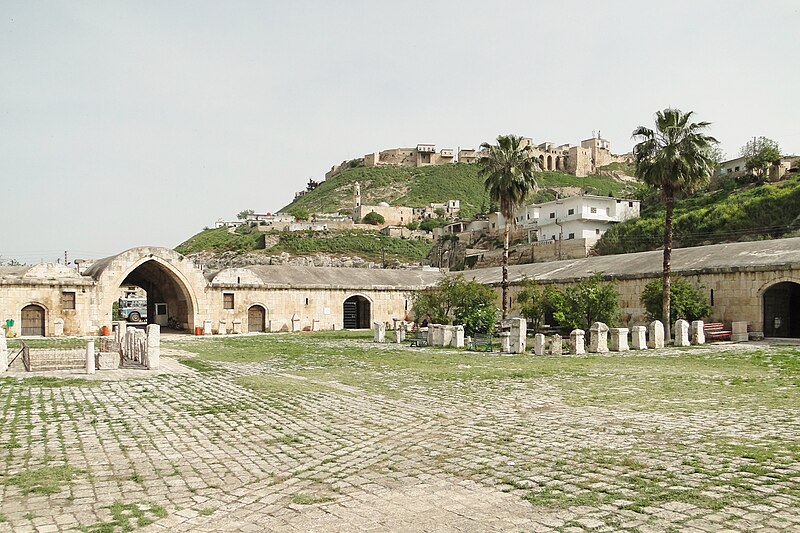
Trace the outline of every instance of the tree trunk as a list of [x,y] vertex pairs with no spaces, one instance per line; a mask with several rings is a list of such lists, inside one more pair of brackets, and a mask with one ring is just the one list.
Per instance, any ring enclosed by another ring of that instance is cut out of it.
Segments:
[[506,321],[508,314],[508,289],[509,285],[508,276],[509,241],[510,228],[510,224],[507,219],[504,229],[504,243],[502,265],[502,280],[501,284],[502,290],[502,320]]
[[673,240],[673,222],[674,194],[670,191],[665,198],[665,205],[666,209],[663,258],[663,296],[662,319],[664,323],[665,341],[668,343],[671,339],[671,322],[670,318],[671,304],[671,255]]

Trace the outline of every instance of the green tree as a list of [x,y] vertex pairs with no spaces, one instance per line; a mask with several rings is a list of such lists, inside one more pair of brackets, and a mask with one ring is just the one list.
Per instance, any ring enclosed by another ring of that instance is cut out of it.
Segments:
[[522,289],[517,296],[517,301],[520,305],[520,313],[527,321],[531,323],[533,332],[538,331],[544,323],[545,318],[547,314],[562,306],[563,299],[563,295],[551,285],[543,287],[538,284],[533,280],[525,279],[523,282]]
[[743,146],[740,151],[741,156],[746,158],[745,165],[748,171],[752,172],[764,182],[767,178],[770,167],[780,164],[781,152],[777,142],[768,138],[762,136],[754,139]]
[[381,225],[385,223],[385,218],[381,214],[374,212],[370,212],[365,215],[362,220],[362,223],[366,224],[377,225]]
[[429,218],[424,220],[419,223],[419,229],[429,232],[435,228],[440,227],[446,224],[446,221],[439,219]]
[[619,318],[619,293],[613,283],[603,283],[598,273],[591,277],[582,279],[577,283],[566,288],[563,292],[563,298],[553,296],[551,301],[555,307],[553,315],[556,321],[562,328],[571,329],[578,328],[588,330],[594,322],[602,322],[611,326],[615,325]]
[[538,183],[535,174],[541,167],[538,159],[532,156],[531,146],[519,136],[513,135],[504,136],[497,136],[497,145],[482,143],[481,148],[484,155],[478,160],[480,176],[485,178],[485,189],[489,194],[490,200],[499,204],[500,211],[505,220],[504,229],[504,242],[502,264],[502,319],[506,319],[508,315],[508,265],[510,228],[514,221],[514,211],[523,204],[530,194],[538,189]]
[[637,178],[660,192],[665,209],[663,265],[663,295],[662,318],[664,322],[666,338],[670,338],[670,294],[671,255],[673,240],[673,226],[674,206],[676,197],[694,192],[708,181],[714,169],[713,149],[717,144],[716,139],[703,133],[710,124],[706,122],[690,122],[693,112],[685,113],[677,109],[668,108],[656,113],[655,122],[656,130],[641,125],[633,131],[632,137],[639,141],[633,149]]
[[404,226],[409,230],[413,231],[419,228],[419,222],[415,221],[410,221]]
[[439,207],[434,210],[434,214],[435,213],[437,217],[441,219],[445,217],[446,213],[446,210],[443,208]]
[[416,292],[411,296],[413,313],[416,321],[420,323],[427,318],[430,323],[463,325],[467,334],[488,333],[493,329],[496,319],[495,292],[489,287],[473,281],[466,281],[463,276],[443,276],[436,286],[425,290]]
[[[702,287],[696,287],[683,277],[674,277],[670,289],[671,309],[670,322],[673,323],[680,318],[690,321],[698,320],[708,317],[712,311]],[[655,279],[646,285],[641,296],[641,302],[645,306],[648,318],[652,320],[658,319],[661,315],[663,300],[663,283],[661,279]]]
[[251,209],[247,209],[242,211],[237,214],[237,219],[241,220],[245,220],[250,216],[254,215],[255,211]]
[[290,215],[294,216],[296,220],[304,221],[309,220],[310,216],[308,209],[301,207],[296,207],[288,211]]

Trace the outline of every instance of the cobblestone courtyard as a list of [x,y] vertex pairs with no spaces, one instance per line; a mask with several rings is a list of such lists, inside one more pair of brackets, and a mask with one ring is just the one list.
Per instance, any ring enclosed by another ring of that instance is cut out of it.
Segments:
[[98,373],[94,380],[35,377],[0,379],[0,531],[372,531],[800,531],[800,351],[790,346],[721,345],[614,357],[558,357],[508,356],[373,345],[364,336],[342,334],[268,335],[222,339],[178,339],[165,341],[165,372],[157,375],[134,371]]

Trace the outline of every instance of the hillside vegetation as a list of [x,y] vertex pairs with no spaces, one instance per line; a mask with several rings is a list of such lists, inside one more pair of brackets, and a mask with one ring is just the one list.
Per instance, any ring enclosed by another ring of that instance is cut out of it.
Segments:
[[185,255],[205,251],[222,253],[232,251],[247,252],[264,248],[264,234],[246,226],[240,226],[234,233],[230,233],[226,227],[210,229],[206,229],[184,241],[175,248],[177,252]]
[[[280,211],[291,212],[295,209],[305,209],[312,213],[329,213],[353,207],[353,185],[357,180],[361,184],[362,204],[373,205],[381,202],[412,207],[422,207],[434,202],[442,202],[452,199],[460,200],[462,218],[470,218],[483,209],[489,209],[488,199],[484,191],[483,179],[479,177],[477,165],[459,163],[421,167],[385,167],[369,168],[359,167],[348,169],[286,206]],[[544,172],[537,174],[542,190],[532,201],[546,201],[554,198],[553,192],[547,193],[546,188],[577,188],[590,194],[623,196],[628,193],[629,185],[608,176],[600,175],[582,178],[557,172]]]
[[[800,176],[794,176],[781,182],[738,187],[732,182],[717,190],[703,192],[676,202],[674,225],[674,239],[676,248],[724,242],[784,237],[800,230]],[[663,229],[665,211],[656,198],[651,198],[643,204],[641,218],[625,222],[612,227],[598,242],[595,251],[602,255],[625,253],[652,250],[663,246]]]

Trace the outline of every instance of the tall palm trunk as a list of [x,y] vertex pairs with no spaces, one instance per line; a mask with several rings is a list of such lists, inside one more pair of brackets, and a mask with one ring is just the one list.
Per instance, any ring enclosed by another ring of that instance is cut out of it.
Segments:
[[668,342],[671,338],[671,321],[670,317],[671,305],[671,255],[673,240],[673,220],[674,196],[673,191],[669,190],[665,192],[665,205],[666,209],[664,242],[663,261],[663,294],[662,319],[664,323],[665,341]]
[[510,226],[507,221],[504,227],[504,243],[502,265],[502,280],[501,284],[502,290],[502,320],[506,320],[508,313],[508,286],[509,288],[508,273],[509,245]]

